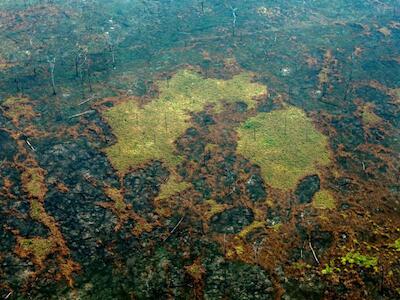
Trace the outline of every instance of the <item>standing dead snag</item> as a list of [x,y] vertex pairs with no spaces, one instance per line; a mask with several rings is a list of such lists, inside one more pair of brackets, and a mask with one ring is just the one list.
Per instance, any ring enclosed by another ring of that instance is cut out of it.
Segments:
[[232,35],[235,36],[236,23],[237,19],[237,13],[236,15],[237,8],[233,8],[231,5],[230,9],[231,8],[233,20],[232,21]]
[[51,76],[51,83],[52,85],[53,95],[56,95],[55,81],[54,74],[55,65],[56,61],[56,57],[51,58],[47,57],[47,61],[49,64],[49,68]]

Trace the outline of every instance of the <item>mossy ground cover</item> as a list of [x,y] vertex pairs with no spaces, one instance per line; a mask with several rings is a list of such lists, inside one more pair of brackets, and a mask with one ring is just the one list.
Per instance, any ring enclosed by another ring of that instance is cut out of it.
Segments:
[[[202,111],[206,105],[213,104],[216,110],[220,110],[224,102],[232,102],[243,101],[250,107],[255,107],[256,102],[253,98],[267,93],[266,86],[252,82],[252,73],[242,73],[229,80],[207,79],[192,71],[184,69],[179,71],[169,80],[162,80],[157,83],[159,90],[159,96],[141,108],[135,101],[126,101],[104,112],[105,117],[117,138],[117,143],[106,149],[105,151],[115,169],[123,174],[131,168],[151,160],[159,160],[164,162],[173,173],[176,165],[181,161],[181,157],[176,153],[174,143],[190,126],[189,120],[191,116],[190,113]],[[188,188],[190,185],[179,180],[177,176],[172,175],[162,187],[160,192],[159,199],[165,199]]]
[[317,172],[317,165],[327,165],[330,161],[330,157],[328,147],[328,139],[314,127],[312,122],[301,109],[292,106],[288,106],[268,113],[261,113],[247,120],[238,130],[239,139],[237,151],[245,157],[261,167],[262,174],[266,182],[273,187],[285,190],[289,190],[294,188],[301,177]]
[[47,189],[44,183],[45,179],[44,178],[43,170],[40,168],[26,168],[24,172],[22,174],[22,181],[24,182],[24,186],[26,191],[29,195],[30,196],[35,198],[42,199],[46,193]]
[[359,252],[352,252],[354,251],[347,253],[345,256],[341,257],[341,263],[344,265],[348,264],[351,266],[356,265],[360,267],[368,268],[372,268],[377,266],[378,262],[378,258],[369,256],[367,255],[360,254]]
[[156,200],[160,200],[167,199],[177,193],[181,192],[185,190],[191,186],[191,184],[180,180],[179,176],[175,174],[171,174],[168,179],[166,183],[161,186],[159,194]]
[[375,107],[373,103],[367,103],[363,104],[359,104],[358,111],[359,111],[359,115],[365,127],[366,126],[371,126],[371,127],[375,126],[383,121],[375,112]]
[[315,208],[322,209],[333,209],[336,207],[335,202],[335,200],[333,196],[329,191],[325,190],[320,190],[322,191],[319,191],[314,195],[312,204]]
[[249,107],[255,107],[255,102],[252,98],[266,93],[266,87],[262,85],[251,82],[253,76],[249,73],[243,73],[228,80],[206,79],[189,70],[180,70],[169,80],[158,81],[159,97],[142,107],[133,101],[126,101],[104,112],[105,117],[117,138],[117,143],[105,150],[113,166],[120,172],[124,173],[131,167],[150,160],[161,160],[169,166],[175,166],[181,158],[174,152],[174,142],[189,126],[190,112],[199,112],[208,104],[216,104],[217,108],[221,106],[223,100],[230,102],[242,101],[247,103]]
[[41,265],[48,255],[53,252],[54,246],[52,240],[38,237],[28,239],[26,238],[21,238],[18,242],[19,247],[17,250],[21,257],[33,256],[35,262]]
[[398,239],[391,245],[396,251],[400,252],[400,238]]

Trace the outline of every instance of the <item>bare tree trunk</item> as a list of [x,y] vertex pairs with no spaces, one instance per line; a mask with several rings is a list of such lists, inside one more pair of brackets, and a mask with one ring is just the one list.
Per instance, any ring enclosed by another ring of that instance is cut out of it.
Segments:
[[232,35],[235,36],[236,25],[237,17],[237,13],[236,15],[237,8],[233,8],[231,5],[232,17],[233,17],[232,24]]
[[51,76],[51,80],[53,95],[56,95],[56,88],[55,84],[54,71],[55,67],[56,59],[55,57],[51,59],[48,56],[47,60],[49,64],[49,67]]

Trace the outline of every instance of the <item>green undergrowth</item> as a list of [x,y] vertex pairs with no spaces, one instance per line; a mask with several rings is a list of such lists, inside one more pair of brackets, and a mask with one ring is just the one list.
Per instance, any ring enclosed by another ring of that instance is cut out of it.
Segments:
[[371,126],[375,125],[381,122],[382,120],[380,117],[375,114],[374,110],[374,106],[370,104],[365,104],[362,110],[361,116],[363,123]]
[[339,263],[337,263],[337,260],[333,259],[327,264],[324,267],[321,271],[321,275],[330,275],[336,273],[342,272],[343,271],[348,272],[349,268],[360,267],[358,268],[370,269],[376,272],[378,263],[378,258],[362,254],[357,251],[349,251],[346,255],[339,258]]
[[159,200],[167,199],[168,198],[174,195],[187,189],[191,186],[191,184],[180,180],[179,179],[176,175],[172,174],[173,175],[170,175],[166,183],[161,186],[159,194],[157,198]]
[[46,239],[37,237],[29,239],[22,239],[18,242],[22,250],[26,253],[32,254],[38,261],[42,261],[52,252],[53,248],[53,243],[50,239]]
[[347,265],[354,266],[354,265],[365,268],[374,268],[376,267],[378,263],[378,259],[377,257],[373,257],[366,255],[360,254],[360,252],[356,252],[352,251],[343,256],[340,258],[342,265]]
[[392,245],[392,246],[396,251],[400,252],[400,238],[396,240]]
[[314,195],[312,204],[315,208],[322,209],[333,209],[336,207],[334,198],[330,192],[326,190],[322,190],[320,191],[319,191]]
[[328,139],[314,127],[312,122],[301,109],[291,106],[287,107],[267,113],[260,113],[246,121],[238,130],[239,139],[238,142],[238,152],[256,164],[260,166],[264,180],[273,187],[285,190],[289,190],[295,188],[299,179],[305,176],[316,172],[317,165],[326,165],[330,163],[330,158],[328,148]]
[[334,260],[331,260],[330,263],[325,266],[324,269],[322,269],[321,273],[324,275],[330,275],[336,272],[340,272],[340,268],[336,267],[335,264]]
[[256,83],[251,83],[252,76],[249,72],[238,75],[229,80],[207,79],[189,70],[180,70],[169,80],[164,80],[157,83],[160,92],[158,97],[141,108],[135,101],[128,100],[111,108],[103,113],[117,139],[117,143],[104,150],[114,167],[123,174],[131,167],[150,160],[162,160],[170,167],[174,167],[180,161],[181,157],[175,153],[174,142],[178,137],[182,135],[189,126],[190,113],[201,111],[208,104],[215,104],[217,110],[221,108],[222,100],[229,102],[243,101],[247,103],[250,108],[255,106],[254,97],[266,93],[266,87]]

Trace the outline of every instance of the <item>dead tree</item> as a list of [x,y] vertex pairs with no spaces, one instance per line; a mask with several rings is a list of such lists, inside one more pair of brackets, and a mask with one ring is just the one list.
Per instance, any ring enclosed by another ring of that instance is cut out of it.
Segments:
[[230,9],[231,8],[233,20],[232,18],[232,35],[235,36],[236,25],[237,19],[237,13],[236,15],[237,8],[233,8],[231,5]]
[[49,67],[51,78],[51,82],[53,93],[53,95],[56,95],[56,90],[55,83],[54,72],[56,60],[56,57],[50,58],[48,56],[47,61],[49,63]]

